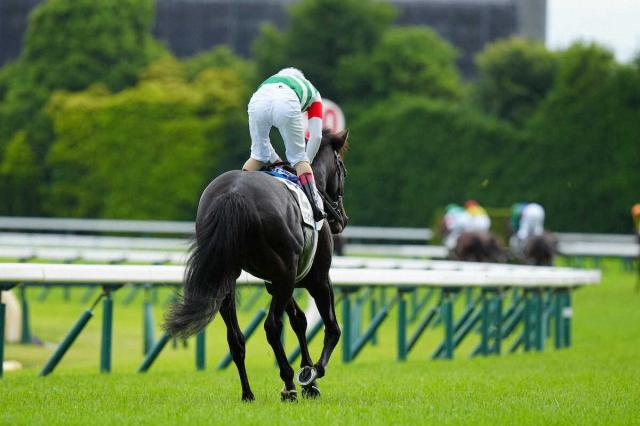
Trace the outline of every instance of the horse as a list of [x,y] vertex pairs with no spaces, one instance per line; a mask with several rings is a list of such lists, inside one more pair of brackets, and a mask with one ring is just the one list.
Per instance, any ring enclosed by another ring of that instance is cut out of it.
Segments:
[[474,231],[466,231],[461,233],[457,240],[455,248],[452,253],[452,257],[457,260],[483,262],[495,262],[502,261],[504,256],[504,252],[495,236],[488,232]]
[[[316,380],[324,376],[331,355],[342,334],[336,318],[334,296],[329,274],[333,249],[332,233],[339,234],[347,224],[348,218],[342,201],[346,171],[342,158],[348,147],[348,130],[334,134],[324,132],[321,144],[312,164],[317,187],[329,215],[318,232],[316,253],[310,270],[301,281],[296,282],[299,260],[302,255],[305,237],[300,209],[285,185],[263,172],[243,171],[229,171],[214,179],[202,193],[198,206],[194,238],[187,263],[182,293],[166,315],[165,328],[171,335],[185,338],[203,329],[219,311],[227,327],[227,341],[240,378],[243,401],[253,401],[255,397],[249,384],[245,367],[245,338],[238,323],[236,312],[236,281],[243,270],[265,281],[266,289],[272,297],[268,314],[264,323],[267,339],[274,352],[284,386],[280,394],[283,401],[297,401],[297,391],[294,382],[294,371],[289,364],[280,339],[283,326],[283,313],[287,313],[301,348],[301,369],[295,378],[302,387],[302,397],[315,398],[321,396]],[[323,348],[319,359],[314,365],[309,353],[305,335],[307,323],[304,313],[292,296],[295,287],[305,288],[314,299],[325,326]]]
[[534,236],[529,237],[524,243],[523,252],[523,262],[529,264],[539,266],[552,266],[554,257],[557,252],[558,240],[553,234],[545,230],[542,235]]

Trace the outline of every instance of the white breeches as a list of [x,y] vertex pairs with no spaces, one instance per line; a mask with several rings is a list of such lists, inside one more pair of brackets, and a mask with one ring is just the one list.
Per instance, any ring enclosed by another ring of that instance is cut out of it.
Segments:
[[544,225],[545,213],[543,208],[538,204],[532,203],[529,204],[523,209],[519,228],[517,234],[518,239],[524,240],[532,236],[541,236],[544,232]]
[[285,143],[285,152],[287,160],[294,166],[301,161],[309,161],[306,151],[300,103],[294,91],[284,84],[266,84],[258,89],[253,95],[249,103],[248,108],[250,134],[252,143],[251,148],[251,158],[262,162],[275,161],[278,157],[270,142],[269,135],[271,127],[277,127]]

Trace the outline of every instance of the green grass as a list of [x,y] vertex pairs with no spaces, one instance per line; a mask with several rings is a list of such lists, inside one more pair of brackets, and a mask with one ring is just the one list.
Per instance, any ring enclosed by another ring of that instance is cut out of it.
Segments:
[[[618,270],[618,263],[607,265],[602,285],[582,289],[574,293],[573,347],[556,351],[550,338],[544,352],[521,353],[472,359],[467,356],[478,341],[478,335],[471,335],[457,351],[454,361],[429,361],[429,356],[441,338],[441,328],[428,329],[404,363],[396,363],[396,320],[392,313],[380,329],[377,346],[367,346],[353,364],[343,365],[340,360],[340,346],[336,349],[325,378],[321,379],[322,398],[317,401],[301,401],[297,404],[284,404],[279,401],[279,391],[282,385],[262,329],[247,343],[247,365],[249,376],[257,401],[251,404],[241,403],[239,382],[234,366],[220,373],[214,367],[227,351],[223,322],[217,318],[207,332],[207,371],[197,373],[194,368],[194,342],[190,340],[188,349],[167,347],[147,374],[134,373],[142,358],[142,313],[140,297],[128,307],[121,303],[128,290],[119,290],[115,307],[113,374],[98,374],[101,309],[52,375],[38,379],[37,373],[52,351],[51,347],[7,345],[5,359],[19,359],[26,368],[17,372],[7,372],[0,382],[0,424],[266,424],[420,424],[437,423],[460,424],[481,423],[504,424],[640,424],[640,294],[634,292],[635,275]],[[86,306],[78,302],[84,289],[72,290],[72,301],[63,301],[61,290],[54,290],[46,303],[35,301],[40,289],[30,289],[33,333],[45,341],[58,342]],[[314,358],[319,355],[322,339],[316,339],[311,346]],[[285,339],[289,350],[294,346],[294,336],[289,332]],[[252,313],[241,313],[241,325],[249,321]],[[162,302],[167,294],[163,291],[158,299]],[[162,309],[156,308],[157,323]],[[259,305],[267,304],[266,296]]]

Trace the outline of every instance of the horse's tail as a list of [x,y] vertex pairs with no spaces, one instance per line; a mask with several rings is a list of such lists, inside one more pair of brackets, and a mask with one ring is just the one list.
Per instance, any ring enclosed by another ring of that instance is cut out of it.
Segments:
[[252,211],[245,196],[236,192],[220,195],[213,203],[207,215],[198,225],[191,247],[185,272],[183,292],[172,306],[166,317],[165,328],[171,335],[185,338],[196,333],[205,327],[214,317],[219,310],[223,299],[235,289],[236,280],[241,271],[243,258],[246,252],[245,248],[248,243],[250,229],[254,221]]

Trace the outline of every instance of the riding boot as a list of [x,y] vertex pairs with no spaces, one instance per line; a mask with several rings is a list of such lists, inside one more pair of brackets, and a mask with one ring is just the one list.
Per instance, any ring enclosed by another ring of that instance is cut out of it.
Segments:
[[314,177],[312,173],[305,173],[299,176],[299,177],[302,188],[310,203],[312,208],[314,219],[317,222],[319,222],[326,218],[326,214],[324,212],[323,204],[316,187]]

